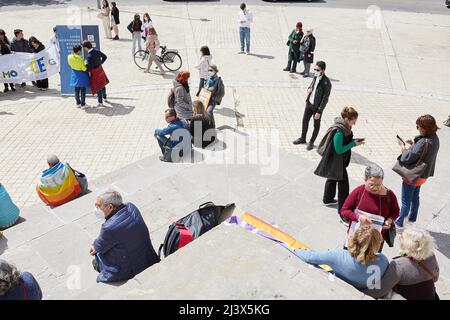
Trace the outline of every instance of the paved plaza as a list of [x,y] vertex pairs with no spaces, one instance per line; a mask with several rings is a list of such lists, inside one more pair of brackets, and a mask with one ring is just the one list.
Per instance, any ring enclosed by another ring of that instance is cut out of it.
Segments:
[[[302,21],[305,28],[313,27],[317,43],[314,59],[327,62],[327,74],[333,86],[329,102],[324,112],[318,143],[323,134],[344,106],[352,105],[359,111],[359,119],[354,129],[355,137],[366,137],[366,144],[355,149],[349,171],[352,189],[361,180],[364,166],[373,161],[386,170],[386,184],[400,197],[400,180],[390,169],[399,153],[395,136],[411,137],[416,134],[415,119],[426,112],[432,114],[440,126],[441,147],[435,175],[423,188],[424,205],[421,210],[418,224],[439,235],[441,258],[448,260],[450,243],[450,182],[450,128],[441,125],[450,114],[450,87],[448,83],[450,72],[450,21],[447,15],[423,13],[331,8],[284,5],[260,6],[255,4],[250,7],[254,14],[251,55],[239,55],[239,37],[236,24],[237,5],[160,4],[149,7],[122,5],[117,1],[121,10],[120,41],[101,40],[101,49],[109,56],[104,68],[109,77],[108,102],[103,108],[76,109],[73,97],[60,97],[58,77],[50,78],[50,89],[43,93],[30,86],[13,93],[0,94],[0,182],[5,185],[14,202],[23,209],[35,205],[39,200],[34,188],[41,171],[46,168],[46,155],[53,152],[89,177],[92,181],[142,159],[159,156],[159,148],[153,136],[154,128],[163,127],[168,92],[175,74],[145,74],[135,66],[131,56],[131,36],[125,27],[136,12],[143,13],[149,11],[162,44],[178,50],[183,59],[183,68],[191,71],[191,92],[196,90],[198,74],[194,66],[198,59],[198,48],[208,44],[226,88],[224,100],[215,113],[216,125],[248,132],[279,146],[284,154],[316,164],[320,158],[316,151],[306,151],[305,146],[295,146],[291,142],[299,137],[307,87],[312,79],[281,71],[287,63],[287,36],[298,21]],[[47,44],[53,26],[59,24],[99,24],[95,11],[84,6],[40,7],[38,20],[35,9],[22,9],[13,15],[0,11],[0,27],[10,33],[15,28],[22,28],[26,37],[33,35]],[[444,294],[443,298],[450,298],[450,269],[448,261],[440,261],[443,272],[438,286]],[[94,97],[88,97],[87,104],[96,104]]]

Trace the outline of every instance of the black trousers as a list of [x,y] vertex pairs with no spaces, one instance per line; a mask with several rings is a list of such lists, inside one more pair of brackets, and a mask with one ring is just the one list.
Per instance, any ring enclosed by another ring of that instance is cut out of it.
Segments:
[[330,202],[333,200],[336,194],[336,185],[338,188],[338,213],[340,214],[343,205],[345,201],[349,194],[349,182],[348,177],[347,170],[348,169],[344,168],[343,175],[343,179],[338,181],[336,180],[327,179],[325,185],[323,199],[324,203]]
[[[307,100],[306,104],[303,117],[302,126],[302,132],[301,139],[306,141],[306,137],[309,125],[310,120],[317,112],[314,108],[313,110],[313,105],[308,101]],[[318,120],[314,119],[314,128],[313,133],[310,140],[310,143],[314,143],[318,135],[320,128],[321,118]]]

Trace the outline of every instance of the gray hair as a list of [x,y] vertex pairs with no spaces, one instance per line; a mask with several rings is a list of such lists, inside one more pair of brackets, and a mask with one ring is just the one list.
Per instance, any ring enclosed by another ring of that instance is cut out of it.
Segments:
[[4,260],[0,259],[0,296],[2,296],[7,293],[10,289],[18,284],[21,276],[21,274],[18,270],[14,265],[9,263]]
[[384,173],[383,169],[379,166],[375,164],[371,164],[367,166],[365,170],[365,181],[373,177],[381,179],[384,179]]
[[47,160],[47,162],[50,168],[54,166],[60,162],[59,158],[54,154],[50,154],[52,155],[48,155]]
[[423,261],[427,259],[432,256],[435,249],[435,245],[434,238],[425,230],[415,227],[408,227],[402,232],[401,239],[401,248],[406,251],[407,255],[417,261]]
[[119,207],[123,202],[121,194],[117,191],[113,189],[109,189],[98,196],[102,199],[105,206],[111,204],[115,207]]

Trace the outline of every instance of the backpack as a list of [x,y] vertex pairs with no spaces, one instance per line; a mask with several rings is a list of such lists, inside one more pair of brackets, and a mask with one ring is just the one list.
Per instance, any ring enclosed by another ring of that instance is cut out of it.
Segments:
[[175,90],[171,89],[170,94],[169,92],[167,103],[168,103],[168,107],[173,109],[175,106],[175,96],[174,91]]
[[221,77],[219,77],[217,82],[216,89],[214,93],[214,100],[215,100],[217,105],[220,105],[221,101],[225,94],[225,90],[223,81],[222,81]]
[[218,225],[221,216],[224,210],[235,206],[233,202],[224,206],[218,206],[211,202],[207,202],[199,206],[199,209],[192,212],[186,216],[171,224],[165,237],[164,243],[160,245],[158,252],[158,256],[161,257],[161,252],[163,249],[164,257],[166,257],[189,243],[211,229]]

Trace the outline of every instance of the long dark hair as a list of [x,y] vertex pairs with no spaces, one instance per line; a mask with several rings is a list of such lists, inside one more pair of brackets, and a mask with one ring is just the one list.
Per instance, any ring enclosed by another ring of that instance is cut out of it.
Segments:
[[207,46],[202,46],[200,49],[200,50],[204,56],[208,55],[212,55],[210,53],[209,47]]
[[32,36],[29,39],[29,46],[32,48],[34,48],[34,46],[32,46],[33,41],[34,42],[38,44],[38,46],[41,46],[42,44],[36,37]]
[[147,18],[148,16],[148,21],[152,21],[152,20],[149,14],[148,13],[144,13],[143,18],[144,21],[146,16]]
[[135,14],[134,17],[132,27],[133,31],[134,30],[140,25],[138,24],[142,24],[140,17],[140,15],[139,14]]
[[102,8],[109,8],[109,4],[108,0],[103,0],[102,3]]
[[6,35],[5,31],[2,29],[0,29],[0,35],[3,35],[4,37],[4,43],[8,45],[10,45],[10,42],[7,36]]

